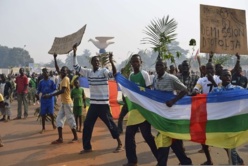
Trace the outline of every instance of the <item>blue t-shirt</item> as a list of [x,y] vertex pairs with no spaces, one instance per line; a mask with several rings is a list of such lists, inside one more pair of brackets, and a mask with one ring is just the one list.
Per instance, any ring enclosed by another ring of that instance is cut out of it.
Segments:
[[214,87],[213,91],[211,92],[217,92],[228,91],[232,90],[243,89],[243,87],[236,85],[232,85],[230,82],[228,85],[219,87]]
[[[56,85],[53,80],[50,79],[46,80],[42,79],[39,83],[37,91],[37,94],[42,93],[42,95],[53,93],[56,89]],[[44,98],[42,96],[40,100],[41,104],[50,104],[54,102],[54,97],[48,98]]]

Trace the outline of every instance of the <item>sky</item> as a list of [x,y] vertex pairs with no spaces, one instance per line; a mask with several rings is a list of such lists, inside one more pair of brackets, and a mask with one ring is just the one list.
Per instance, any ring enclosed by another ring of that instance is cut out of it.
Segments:
[[[93,39],[98,36],[110,36],[115,38],[109,41],[116,42],[108,46],[105,50],[113,52],[115,60],[119,63],[128,58],[131,53],[136,53],[140,50],[150,50],[152,45],[141,44],[141,40],[146,36],[144,33],[145,28],[152,20],[169,16],[170,19],[174,19],[178,24],[176,31],[177,35],[176,40],[181,48],[188,50],[192,49],[189,45],[190,38],[196,39],[197,44],[196,49],[200,44],[200,4],[246,10],[246,23],[248,23],[248,0],[156,0],[0,0],[0,45],[10,47],[8,48],[18,47],[26,49],[29,53],[36,63],[46,63],[52,60],[53,56],[48,53],[55,37],[62,37],[75,32],[87,24],[86,30],[81,43],[78,47],[77,54],[81,55],[86,48],[94,55],[99,51],[91,42],[88,42],[89,39]],[[64,60],[67,55],[59,55],[58,58]]]

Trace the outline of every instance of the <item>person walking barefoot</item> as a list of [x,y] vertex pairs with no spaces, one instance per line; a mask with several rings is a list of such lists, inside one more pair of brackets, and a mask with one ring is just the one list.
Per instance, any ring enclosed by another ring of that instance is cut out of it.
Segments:
[[[41,134],[45,132],[45,127],[46,115],[50,116],[51,117],[51,121],[52,123],[53,129],[56,129],[56,127],[54,123],[54,97],[47,98],[41,97],[40,102],[41,102],[40,109],[40,115],[42,118],[42,129],[40,132]],[[56,85],[55,85],[54,81],[49,78],[47,67],[42,69],[43,79],[39,82],[37,91],[36,96],[38,99],[39,94],[42,93],[42,95],[53,93],[56,89]]]

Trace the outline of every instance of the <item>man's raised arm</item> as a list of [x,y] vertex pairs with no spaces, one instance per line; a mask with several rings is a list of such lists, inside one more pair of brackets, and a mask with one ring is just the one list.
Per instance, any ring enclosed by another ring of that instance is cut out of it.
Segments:
[[85,76],[85,72],[83,72],[83,70],[81,69],[83,69],[78,63],[76,57],[77,46],[75,46],[77,45],[73,46],[73,67],[75,71],[79,73],[83,76]]
[[58,74],[60,73],[60,71],[59,67],[57,63],[57,59],[55,58],[57,58],[57,54],[55,52],[53,56],[54,56],[54,58],[55,68]]
[[76,55],[77,47],[75,45],[73,48],[73,67],[77,65]]
[[234,67],[231,71],[232,76],[236,71],[237,73],[238,68],[239,70],[240,64],[240,56],[237,52],[235,55],[237,58],[237,59],[236,63]]

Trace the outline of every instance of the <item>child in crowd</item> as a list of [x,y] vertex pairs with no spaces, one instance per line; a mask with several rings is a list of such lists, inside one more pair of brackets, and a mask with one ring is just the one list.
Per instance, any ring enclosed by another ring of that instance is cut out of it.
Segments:
[[79,81],[77,77],[75,81],[74,79],[74,84],[75,88],[71,91],[71,97],[73,101],[73,112],[75,117],[76,125],[76,127],[77,125],[76,130],[79,132],[83,131],[81,130],[82,124],[82,109],[83,109],[82,107],[86,108],[86,99],[84,91],[85,90],[81,87],[79,87]]

